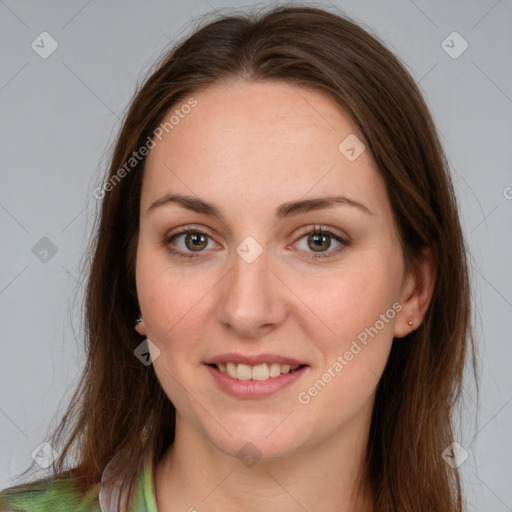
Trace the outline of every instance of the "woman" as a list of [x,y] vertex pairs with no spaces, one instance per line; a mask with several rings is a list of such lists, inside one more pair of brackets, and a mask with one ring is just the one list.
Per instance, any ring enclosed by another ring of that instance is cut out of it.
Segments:
[[441,456],[452,445],[452,412],[460,393],[464,365],[471,348],[469,286],[466,252],[447,163],[429,111],[415,83],[397,58],[373,36],[343,16],[315,8],[279,7],[257,16],[225,16],[203,26],[166,55],[135,96],[120,133],[105,183],[93,193],[103,201],[87,291],[87,362],[81,383],[50,445],[62,447],[51,478],[5,491],[0,499],[1,510],[176,510],[463,511],[459,474]]

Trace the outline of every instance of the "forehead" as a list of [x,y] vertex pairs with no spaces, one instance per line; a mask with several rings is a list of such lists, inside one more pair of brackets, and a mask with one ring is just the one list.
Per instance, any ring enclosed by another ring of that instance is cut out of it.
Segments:
[[146,162],[141,207],[166,193],[175,192],[213,198],[219,201],[241,197],[248,207],[252,200],[260,206],[262,201],[284,201],[309,196],[331,195],[334,191],[353,196],[357,200],[369,195],[383,199],[384,188],[369,151],[364,151],[352,162],[338,147],[349,136],[363,140],[351,120],[331,98],[314,90],[281,82],[251,82],[240,81],[215,85],[191,95],[198,104],[193,108],[180,110],[189,98],[174,106],[164,119],[178,110],[179,118],[149,153]]

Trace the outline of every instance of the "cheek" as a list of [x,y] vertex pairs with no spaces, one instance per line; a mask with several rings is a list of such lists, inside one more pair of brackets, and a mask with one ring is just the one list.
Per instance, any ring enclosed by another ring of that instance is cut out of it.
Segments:
[[310,399],[324,410],[332,410],[332,414],[343,416],[350,412],[354,413],[361,404],[371,396],[384,370],[392,346],[396,317],[401,306],[396,300],[399,295],[400,271],[399,254],[384,258],[380,252],[368,253],[363,257],[355,258],[329,280],[318,280],[316,288],[303,286],[302,293],[313,298],[311,290],[314,289],[315,311],[329,329],[322,329],[323,336],[313,329],[313,319],[309,325],[302,324],[303,331],[307,329],[322,355],[321,362],[308,380],[303,390],[307,395],[304,400]]
[[[374,314],[368,308],[363,312],[344,302],[340,307],[347,321],[337,328],[335,340],[317,340],[317,345],[322,353],[322,363],[312,371],[310,376],[306,379],[301,389],[301,394],[297,396],[297,401],[305,406],[311,417],[322,416],[327,425],[342,425],[362,412],[374,393],[387,362],[393,341],[393,335],[396,310],[392,307],[382,310],[378,307],[379,301],[375,300],[372,306]],[[337,312],[333,308],[332,316]]]
[[[308,279],[294,279],[296,295],[302,299],[303,314],[297,314],[296,318],[301,321],[304,329],[311,331],[314,323],[317,327],[320,319],[323,326],[315,339],[326,340],[325,351],[329,352],[335,349],[341,349],[361,332],[374,325],[377,320],[391,308],[399,296],[400,268],[393,258],[385,259],[377,252],[364,254],[355,254],[344,262],[343,266],[322,276]],[[388,334],[393,331],[393,320],[382,325],[379,321],[379,329]],[[385,320],[393,319],[396,312],[392,309]],[[311,316],[311,311],[315,312],[315,317]]]
[[204,309],[208,301],[208,294],[214,287],[218,279],[212,273],[203,270],[199,271],[194,265],[178,267],[174,263],[171,267],[170,260],[164,255],[160,254],[151,256],[150,251],[142,249],[139,254],[137,261],[137,293],[146,324],[151,329],[147,333],[149,337],[153,336],[156,343],[165,345],[171,341],[184,339],[193,340],[202,321],[197,315],[204,315]]

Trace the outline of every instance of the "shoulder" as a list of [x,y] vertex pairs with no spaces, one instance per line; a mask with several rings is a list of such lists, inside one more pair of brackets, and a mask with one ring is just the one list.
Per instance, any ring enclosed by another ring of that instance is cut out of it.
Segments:
[[100,512],[100,508],[98,500],[99,484],[85,494],[79,493],[72,481],[53,478],[47,479],[6,489],[0,492],[0,512]]

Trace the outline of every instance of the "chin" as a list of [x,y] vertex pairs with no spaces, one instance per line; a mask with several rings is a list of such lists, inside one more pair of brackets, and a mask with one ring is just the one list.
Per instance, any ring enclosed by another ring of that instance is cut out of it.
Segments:
[[237,418],[230,421],[223,421],[222,424],[227,431],[223,429],[218,429],[213,426],[207,428],[206,435],[210,438],[210,442],[218,449],[228,455],[239,458],[249,456],[264,460],[279,459],[286,458],[299,450],[304,440],[298,439],[297,433],[291,424],[284,425],[290,418],[282,420],[287,415],[256,420],[253,415],[245,415],[243,419]]

